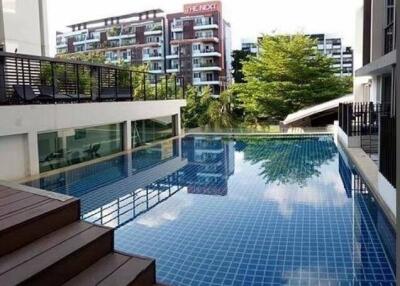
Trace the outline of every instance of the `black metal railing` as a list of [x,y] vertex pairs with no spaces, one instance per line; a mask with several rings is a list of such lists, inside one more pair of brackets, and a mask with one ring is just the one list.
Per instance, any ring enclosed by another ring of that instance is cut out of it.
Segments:
[[113,65],[95,64],[84,62],[62,60],[53,58],[7,53],[0,52],[0,105],[31,104],[72,103],[112,101],[133,101],[181,99],[185,98],[185,83],[183,78],[172,74],[153,73],[118,67]]
[[359,136],[361,148],[375,161],[379,161],[379,170],[392,185],[395,186],[396,160],[396,126],[395,117],[388,104],[379,104],[368,102],[366,103],[341,103],[339,106],[339,126],[347,136]]
[[375,104],[371,102],[361,103],[343,103],[339,104],[339,125],[344,132],[345,132],[347,136],[361,136],[365,135],[378,134],[378,120],[381,106],[379,104]]
[[380,129],[381,127],[380,136],[380,142],[379,163],[379,167],[380,171],[390,183],[394,186],[396,186],[396,118],[389,115],[390,114],[384,113],[380,118]]

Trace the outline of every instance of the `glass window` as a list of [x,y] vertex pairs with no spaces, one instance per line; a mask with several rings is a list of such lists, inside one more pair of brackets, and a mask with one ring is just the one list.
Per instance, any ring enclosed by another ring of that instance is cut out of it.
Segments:
[[168,116],[166,117],[161,117],[147,120],[143,120],[132,122],[132,146],[135,147],[143,145],[152,142],[173,137],[175,134],[174,128],[175,116]]
[[102,157],[123,151],[123,128],[122,124],[111,124],[108,125],[76,129],[61,130],[56,132],[43,133],[38,135],[39,157],[40,172],[44,172]]

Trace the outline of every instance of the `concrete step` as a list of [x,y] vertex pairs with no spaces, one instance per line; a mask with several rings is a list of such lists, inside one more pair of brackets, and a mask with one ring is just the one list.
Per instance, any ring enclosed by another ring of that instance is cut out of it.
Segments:
[[35,240],[48,234],[73,222],[79,220],[79,200],[75,199],[71,199],[66,201],[60,201],[51,199],[45,196],[41,196],[27,192],[19,191],[0,186],[0,256],[7,254],[34,241]]
[[66,283],[64,286],[93,285],[97,285],[101,286],[112,285],[112,286],[119,285],[123,286],[126,285],[150,286],[155,284],[155,261],[151,259],[142,257],[128,255],[115,252],[109,254],[101,259],[84,271]]
[[56,231],[1,258],[0,265],[1,272],[0,277],[0,285],[60,285],[77,275],[113,250],[113,230],[108,228],[97,226],[82,222],[76,222]]

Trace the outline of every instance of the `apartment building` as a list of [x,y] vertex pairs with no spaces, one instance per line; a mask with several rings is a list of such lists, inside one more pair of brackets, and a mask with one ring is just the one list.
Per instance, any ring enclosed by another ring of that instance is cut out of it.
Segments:
[[353,76],[353,51],[351,47],[344,47],[342,43],[342,39],[340,38],[329,37],[328,35],[324,34],[313,34],[309,36],[317,41],[317,50],[326,55],[333,58],[334,62],[333,67],[338,70],[337,76]]
[[230,42],[231,44],[230,25],[222,18],[222,3],[218,1],[213,2],[209,2],[184,5],[183,12],[167,15],[168,29],[168,38],[169,42],[167,59],[168,63],[167,73],[177,73],[183,77],[185,81],[194,85],[201,89],[206,86],[210,86],[213,95],[219,95],[231,81],[231,51]]
[[395,86],[395,77],[397,73],[396,44],[395,27],[398,23],[395,11],[395,0],[389,0],[379,1],[363,0],[363,6],[357,10],[357,20],[355,54],[354,102],[341,104],[339,108],[339,141],[352,152],[358,152],[357,159],[360,165],[356,166],[367,180],[372,189],[378,194],[379,200],[383,200],[395,216],[396,212],[396,154],[398,150],[396,146],[396,104],[397,98]]
[[251,40],[245,39],[243,39],[241,43],[241,50],[244,52],[251,54],[257,54],[258,52],[258,47],[257,43]]
[[68,53],[69,54],[89,53],[95,51],[104,53],[107,62],[113,64],[121,62],[136,64],[136,65],[147,64],[151,72],[158,73],[165,71],[165,18],[161,15],[163,11],[159,9],[140,12],[123,15],[79,23],[74,24],[69,26],[70,31],[63,33],[57,32],[57,55]]
[[94,51],[103,52],[108,63],[124,62],[137,65],[148,64],[150,72],[166,72],[170,74],[177,74],[183,78],[185,82],[197,86],[200,90],[206,86],[210,87],[213,95],[217,96],[231,83],[231,25],[222,18],[222,2],[217,1],[183,5],[183,12],[163,16],[161,9],[146,11],[69,25],[70,31],[63,33],[57,33],[57,54],[67,54],[89,53]]

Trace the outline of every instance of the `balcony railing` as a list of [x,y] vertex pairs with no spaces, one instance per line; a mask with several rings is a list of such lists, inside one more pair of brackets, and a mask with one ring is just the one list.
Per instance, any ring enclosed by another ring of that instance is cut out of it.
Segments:
[[392,185],[395,186],[396,160],[396,129],[395,118],[391,113],[387,105],[369,103],[343,103],[339,105],[339,126],[347,136],[359,136],[362,149],[374,159],[379,152],[379,170]]
[[46,104],[65,103],[81,103],[111,101],[132,101],[176,99],[185,98],[185,86],[184,79],[175,75],[137,71],[130,69],[121,68],[112,65],[92,64],[84,62],[68,61],[59,59],[0,52],[0,105]]

